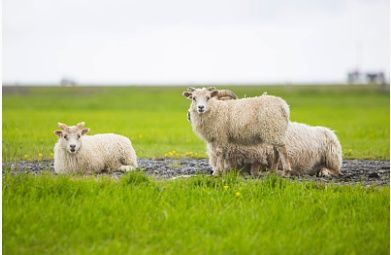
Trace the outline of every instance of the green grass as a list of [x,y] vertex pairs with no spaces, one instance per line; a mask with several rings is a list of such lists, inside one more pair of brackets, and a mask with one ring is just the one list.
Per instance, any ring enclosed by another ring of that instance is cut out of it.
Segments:
[[138,172],[132,172],[119,181],[103,177],[97,179],[88,177],[44,175],[40,176],[24,175],[12,176],[6,174],[3,178],[3,254],[10,254],[357,254],[374,255],[389,254],[389,223],[389,187],[340,186],[317,183],[298,183],[271,175],[262,180],[244,180],[232,174],[222,179],[208,176],[198,176],[187,179],[159,182],[151,180]]
[[[311,182],[296,182],[271,175],[261,180],[245,180],[233,174],[220,178],[197,176],[188,179],[155,181],[138,172],[130,173],[118,181],[105,177],[55,176],[50,173],[38,176],[3,174],[3,254],[366,254],[389,254],[389,204],[389,187],[341,186]],[[185,117],[190,102],[181,96],[184,87],[157,88],[153,87],[69,88],[3,88],[3,161],[49,159],[56,139],[53,133],[58,121],[71,124],[84,120],[94,133],[113,132],[130,136],[139,157],[205,157],[205,144],[194,135]],[[264,91],[284,97],[291,106],[291,120],[334,128],[342,143],[345,158],[389,159],[389,94],[380,92],[375,86],[329,86],[297,87],[282,86],[278,87],[238,87],[232,88],[240,97],[258,95]]]
[[[3,160],[8,161],[24,159],[33,159],[52,158],[52,149],[57,138],[52,134],[58,121],[71,124],[84,120],[94,133],[113,132],[129,136],[133,142],[139,157],[189,156],[198,157],[206,157],[204,143],[194,135],[185,117],[190,102],[180,95],[184,87],[159,88],[155,87],[122,87],[88,88],[84,87],[68,88],[3,88]],[[255,87],[236,87],[232,88],[240,97],[258,95],[264,91],[283,97],[291,105],[291,120],[314,125],[322,125],[334,129],[342,142],[345,158],[389,159],[389,94],[380,92],[376,86],[294,86]]]

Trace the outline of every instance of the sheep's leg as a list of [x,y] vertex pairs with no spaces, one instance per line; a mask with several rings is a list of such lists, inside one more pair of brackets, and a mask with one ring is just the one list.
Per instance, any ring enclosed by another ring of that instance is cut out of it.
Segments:
[[218,176],[223,174],[223,164],[224,164],[222,160],[218,159],[216,161],[216,165],[214,169],[212,170],[214,170],[213,173],[214,176]]
[[119,161],[120,165],[121,165],[118,169],[118,171],[125,172],[131,171],[136,169],[138,166],[137,159],[131,155],[127,154],[128,155],[124,155]]
[[228,160],[224,159],[223,168],[223,173],[225,174],[227,171],[232,169],[232,167]]
[[215,167],[216,169],[217,162],[217,158],[215,154],[215,153],[210,152],[208,153],[209,155],[209,163],[214,171]]
[[210,154],[210,158],[212,162],[210,162],[214,165],[212,165],[213,171],[212,175],[216,176],[219,175],[223,174],[225,171],[225,161],[224,154],[221,148],[219,147],[213,146]]
[[135,167],[131,165],[123,165],[119,167],[118,170],[122,172],[128,172],[136,169],[135,168]]
[[273,163],[271,167],[271,171],[272,170],[277,172],[278,170],[280,159],[280,155],[278,151],[276,146],[273,146],[274,155],[273,159]]
[[219,176],[223,174],[223,171],[221,167],[220,168],[220,164],[217,164],[217,165],[213,171],[212,175],[215,176]]
[[223,174],[225,172],[224,163],[224,159],[221,155],[217,156],[216,154],[216,164],[214,169],[213,170],[213,175],[215,176]]
[[261,172],[265,172],[269,170],[269,165],[267,164],[261,164],[260,170],[260,174]]
[[258,178],[260,174],[260,166],[259,162],[253,162],[251,165],[251,174],[254,178]]
[[207,150],[209,161],[209,163],[212,168],[212,175],[219,175],[219,173],[221,168],[222,167],[218,165],[218,161],[219,157],[218,150],[219,152],[218,148],[211,144],[207,144]]
[[290,175],[291,171],[291,167],[289,162],[288,157],[287,151],[285,145],[279,146],[278,145],[276,149],[279,155],[279,159],[281,160],[282,169],[286,175]]

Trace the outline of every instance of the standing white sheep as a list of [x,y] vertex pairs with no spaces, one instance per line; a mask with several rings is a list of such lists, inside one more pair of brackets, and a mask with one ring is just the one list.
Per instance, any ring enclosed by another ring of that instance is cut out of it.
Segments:
[[273,169],[277,169],[279,160],[281,160],[282,167],[284,171],[290,171],[290,167],[284,142],[285,135],[289,120],[289,108],[285,101],[278,97],[263,95],[258,97],[246,98],[234,100],[217,100],[218,91],[214,89],[203,89],[191,89],[183,93],[184,96],[192,100],[189,111],[191,112],[191,123],[194,131],[201,138],[207,142],[209,147],[213,148],[215,155],[216,162],[211,165],[214,167],[214,174],[218,174],[225,171],[228,167],[224,164],[224,160],[222,152],[219,148],[223,145],[230,144],[253,145],[262,143],[272,145],[275,155],[273,165]]
[[[286,146],[289,161],[291,165],[293,174],[319,174],[324,176],[337,175],[341,173],[342,157],[342,149],[339,141],[334,132],[327,128],[315,126],[315,127],[299,123],[291,122],[288,127],[286,135]],[[253,176],[258,176],[260,169],[265,170],[271,167],[274,155],[272,147],[264,144],[246,146],[242,145],[226,144],[222,149],[226,163],[232,168],[239,169],[249,167]],[[213,154],[213,150],[209,153]]]
[[76,172],[90,174],[105,171],[129,171],[138,167],[136,154],[129,139],[123,136],[115,134],[99,134],[91,136],[86,135],[90,130],[84,127],[84,121],[74,126],[68,126],[62,123],[57,123],[61,129],[54,132],[59,138],[54,148],[54,168],[56,173],[74,173]]

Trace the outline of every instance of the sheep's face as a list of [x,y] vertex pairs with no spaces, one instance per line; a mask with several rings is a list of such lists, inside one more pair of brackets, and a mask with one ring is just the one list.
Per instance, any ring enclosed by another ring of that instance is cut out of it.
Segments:
[[58,124],[61,129],[62,130],[56,130],[55,133],[59,138],[60,145],[69,153],[72,154],[76,154],[80,149],[82,145],[81,137],[87,133],[88,133],[89,129],[88,128],[84,128],[84,122],[81,122],[74,126],[68,126],[64,124],[60,123],[58,123]]
[[202,114],[208,112],[209,108],[210,99],[217,96],[218,95],[218,91],[213,88],[209,88],[195,89],[190,88],[188,91],[183,92],[183,95],[192,101],[191,107],[193,111],[197,112],[198,114]]

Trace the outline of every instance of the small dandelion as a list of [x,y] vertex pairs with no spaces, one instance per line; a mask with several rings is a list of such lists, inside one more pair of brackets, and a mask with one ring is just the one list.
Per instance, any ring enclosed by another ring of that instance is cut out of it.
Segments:
[[28,158],[28,155],[26,154],[25,153],[24,158]]
[[42,152],[41,154],[40,152],[38,155],[39,158],[42,158],[43,156]]
[[241,195],[241,193],[240,192],[236,192],[235,195],[236,197],[240,197]]
[[228,190],[229,188],[228,184],[227,186],[226,184],[224,187],[225,190]]

